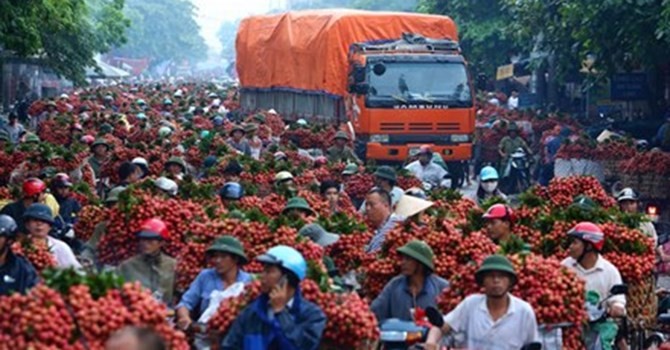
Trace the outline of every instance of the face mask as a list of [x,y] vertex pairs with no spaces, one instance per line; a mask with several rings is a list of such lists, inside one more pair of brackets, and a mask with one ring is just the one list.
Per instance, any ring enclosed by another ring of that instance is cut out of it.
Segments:
[[487,193],[493,193],[497,188],[497,181],[494,181],[490,182],[482,182],[481,185],[483,190]]

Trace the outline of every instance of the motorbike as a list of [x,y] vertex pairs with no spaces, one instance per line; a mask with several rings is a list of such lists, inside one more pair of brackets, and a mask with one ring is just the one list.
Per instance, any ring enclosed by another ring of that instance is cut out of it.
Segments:
[[[612,286],[608,296],[600,301],[598,302],[593,302],[591,292],[587,293],[586,307],[588,318],[588,329],[585,333],[586,340],[585,341],[586,349],[593,350],[614,349],[614,344],[615,338],[612,336],[612,344],[604,344],[601,338],[601,331],[600,326],[603,326],[607,322],[609,317],[607,308],[603,305],[614,296],[627,294],[629,288],[624,284]],[[596,298],[598,297],[596,292]]]
[[508,161],[506,176],[504,180],[506,184],[507,194],[514,194],[521,193],[530,187],[530,162],[527,154],[523,148],[519,148],[511,154]]
[[[386,335],[386,339],[392,340],[397,340],[398,347],[383,347],[380,349],[397,349],[420,350],[425,349],[421,343],[425,340],[431,327],[443,328],[444,324],[444,320],[441,313],[434,307],[429,307],[424,311],[428,324],[421,322],[417,324],[412,321],[400,321],[400,323],[394,322],[388,325],[386,329],[398,329],[403,328],[409,330],[414,330],[403,334],[396,333],[392,336],[391,331],[387,331]],[[529,344],[524,345],[520,350],[542,350],[542,344],[538,342],[534,342]],[[385,332],[382,330],[380,338],[384,344]],[[444,350],[454,349],[452,347],[442,346],[439,349]],[[385,327],[382,324],[382,329]],[[414,345],[408,345],[410,343]]]
[[395,319],[387,319],[380,326],[380,343],[378,349],[391,350],[399,350],[420,349],[417,347],[420,343],[424,342],[430,329],[430,325],[422,324],[424,325],[418,324],[414,321],[410,321]]

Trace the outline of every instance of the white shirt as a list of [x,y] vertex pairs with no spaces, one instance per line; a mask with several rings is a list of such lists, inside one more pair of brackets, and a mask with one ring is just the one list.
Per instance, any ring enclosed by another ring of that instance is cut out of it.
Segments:
[[465,333],[468,349],[485,350],[517,350],[530,343],[536,342],[539,338],[536,317],[530,304],[508,293],[510,300],[507,312],[496,321],[492,319],[486,304],[486,296],[482,294],[473,294],[464,299],[455,309],[445,316],[444,320],[454,332]]
[[649,237],[653,239],[654,245],[654,249],[658,244],[658,238],[657,233],[655,227],[652,222],[648,221],[642,221],[640,224],[639,229],[640,231]]
[[[404,190],[398,186],[394,186],[390,192],[389,193],[391,200],[392,210],[393,210],[400,199],[404,194]],[[365,209],[366,202],[364,200],[359,209],[359,213],[364,214],[365,214],[366,207]],[[377,187],[376,186],[372,189],[370,190],[377,189]]]
[[82,268],[81,264],[79,263],[70,247],[64,242],[54,238],[48,235],[47,240],[49,249],[56,259],[58,268],[68,268],[73,267],[78,269]]
[[418,160],[407,165],[405,169],[412,173],[414,176],[423,182],[426,182],[430,184],[435,187],[439,186],[446,175],[448,174],[447,171],[437,164],[430,162],[424,167]]
[[[614,265],[599,255],[596,263],[594,267],[587,270],[582,267],[576,260],[571,257],[565,259],[560,263],[576,273],[581,278],[585,281],[585,285],[586,291],[596,291],[600,296],[601,301],[609,295],[612,286],[623,283],[620,273]],[[624,295],[618,295],[611,298],[607,303],[609,306],[618,303],[625,308],[626,300]]]
[[517,109],[519,104],[519,99],[518,97],[510,96],[508,100],[508,108],[511,109]]

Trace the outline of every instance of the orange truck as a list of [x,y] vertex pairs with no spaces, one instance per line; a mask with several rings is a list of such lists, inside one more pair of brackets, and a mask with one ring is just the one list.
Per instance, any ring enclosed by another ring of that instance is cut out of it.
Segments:
[[361,158],[381,162],[402,162],[416,153],[421,145],[428,144],[448,162],[470,160],[472,149],[472,136],[475,126],[474,91],[465,60],[460,51],[456,25],[449,17],[411,13],[373,12],[337,9],[303,11],[249,17],[241,21],[236,40],[236,61],[240,82],[241,107],[247,111],[273,108],[289,120],[303,118],[308,121],[330,122],[354,134],[354,149]]

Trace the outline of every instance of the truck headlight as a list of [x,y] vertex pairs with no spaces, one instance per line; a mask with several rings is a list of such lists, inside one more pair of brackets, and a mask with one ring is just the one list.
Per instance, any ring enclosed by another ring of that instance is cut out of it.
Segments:
[[468,142],[470,138],[468,134],[453,134],[455,135],[451,135],[451,141],[457,143],[461,143]]
[[370,142],[379,143],[388,143],[389,141],[389,135],[387,134],[374,134],[370,136]]

